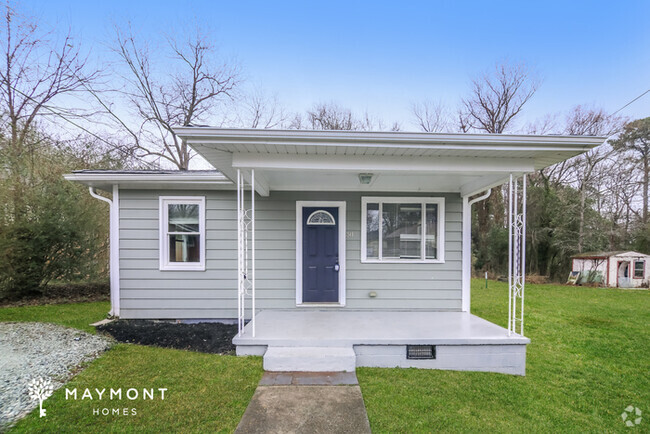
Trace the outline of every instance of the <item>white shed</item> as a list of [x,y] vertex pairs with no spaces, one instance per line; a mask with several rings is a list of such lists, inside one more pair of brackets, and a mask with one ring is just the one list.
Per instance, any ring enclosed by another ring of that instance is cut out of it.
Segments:
[[648,287],[650,267],[650,255],[643,254],[635,251],[613,251],[609,252],[596,252],[579,254],[572,257],[572,278],[577,283],[600,283],[609,287],[632,288]]

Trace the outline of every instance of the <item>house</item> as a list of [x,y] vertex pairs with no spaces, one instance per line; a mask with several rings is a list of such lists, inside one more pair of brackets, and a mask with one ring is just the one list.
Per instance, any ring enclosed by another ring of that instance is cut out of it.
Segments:
[[[213,171],[170,172],[166,171],[78,171],[65,177],[88,186],[92,195],[111,203],[111,314],[128,319],[235,320],[240,330],[234,341],[239,355],[262,355],[267,371],[346,371],[358,366],[403,367],[490,371],[524,375],[527,339],[524,335],[525,174],[583,153],[603,142],[604,138],[593,137],[385,132],[225,129],[191,126],[175,128],[178,135],[217,169]],[[471,204],[489,197],[491,188],[508,183],[510,247],[509,312],[502,327],[470,314]],[[97,189],[112,193],[112,200],[96,194]]]
[[650,255],[640,253],[632,251],[612,251],[610,252],[598,252],[584,253],[572,256],[572,273],[577,280],[576,284],[587,283],[599,283],[608,287],[631,288],[649,287]]

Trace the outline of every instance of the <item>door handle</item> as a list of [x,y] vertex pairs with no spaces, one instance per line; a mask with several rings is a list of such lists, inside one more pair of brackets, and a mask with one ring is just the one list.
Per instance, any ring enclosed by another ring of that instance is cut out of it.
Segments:
[[340,270],[340,266],[337,262],[334,266],[334,271],[337,272]]

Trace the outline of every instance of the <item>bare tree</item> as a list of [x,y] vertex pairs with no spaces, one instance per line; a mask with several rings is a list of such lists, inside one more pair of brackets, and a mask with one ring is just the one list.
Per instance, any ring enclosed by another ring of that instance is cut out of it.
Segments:
[[[187,170],[194,155],[188,144],[174,133],[172,127],[194,125],[204,123],[213,116],[221,103],[234,97],[234,91],[239,82],[238,67],[215,60],[215,50],[204,33],[198,27],[192,35],[182,40],[171,37],[166,37],[166,47],[172,64],[165,64],[163,72],[154,64],[166,54],[151,51],[146,43],[138,43],[130,27],[125,32],[117,28],[114,47],[119,63],[126,70],[121,76],[124,86],[118,90],[111,91],[94,89],[90,90],[112,123],[126,135],[134,152],[141,157],[152,156],[169,162],[181,170]],[[125,102],[132,111],[127,115],[121,112],[119,104],[114,101]]]
[[341,107],[334,103],[319,103],[314,105],[311,109],[307,111],[307,116],[308,128],[316,130],[357,130],[361,129],[361,122],[354,117],[351,110]]
[[295,114],[289,125],[289,128],[296,129],[331,130],[349,130],[372,131],[400,131],[401,127],[399,123],[395,122],[388,126],[379,118],[373,116],[366,111],[362,116],[357,116],[350,109],[342,107],[334,102],[320,103],[315,104],[307,112],[305,118],[300,114]]
[[497,65],[492,73],[486,73],[472,80],[471,93],[469,97],[462,100],[462,106],[459,116],[459,128],[464,131],[472,129],[485,131],[489,133],[503,133],[511,127],[514,120],[539,87],[539,81],[533,73],[524,64],[512,65],[504,63]]
[[543,135],[552,134],[556,132],[558,128],[558,116],[556,115],[547,114],[540,119],[527,125],[525,129],[526,134],[537,135]]
[[401,125],[397,122],[393,122],[390,126],[386,125],[382,119],[378,117],[372,115],[367,111],[365,111],[362,118],[359,122],[359,129],[366,131],[391,131],[396,132],[401,130]]
[[642,180],[642,200],[643,204],[642,215],[642,221],[645,227],[648,222],[648,210],[650,179],[650,117],[636,120],[626,124],[620,136],[616,140],[612,142],[614,148],[622,153],[629,155],[636,168],[640,171]]
[[446,107],[440,102],[436,102],[429,100],[418,103],[414,103],[411,107],[411,111],[415,119],[415,123],[423,132],[441,132],[448,131],[450,127],[449,117],[449,113]]
[[594,177],[597,181],[592,189],[591,195],[596,202],[596,208],[597,212],[609,221],[608,229],[609,249],[614,250],[623,243],[627,241],[627,235],[630,231],[633,219],[642,219],[635,207],[639,193],[641,185],[633,164],[626,159],[622,158],[617,153],[612,155],[607,162],[598,166],[595,171]]
[[288,115],[286,111],[280,102],[277,95],[268,95],[258,88],[255,88],[249,93],[242,96],[239,107],[235,108],[237,112],[237,118],[236,123],[246,128],[260,128],[264,129],[279,128],[283,127],[287,123]]
[[2,40],[2,62],[0,66],[0,103],[2,107],[0,119],[3,149],[12,181],[14,216],[18,219],[24,211],[22,193],[25,182],[30,182],[30,178],[24,176],[25,165],[18,163],[27,153],[32,152],[39,143],[43,136],[34,134],[34,127],[37,122],[47,122],[48,117],[65,116],[72,117],[76,114],[65,105],[62,97],[82,91],[96,77],[97,72],[86,74],[86,60],[69,31],[62,39],[57,40],[53,32],[42,29],[34,19],[21,14],[9,4],[6,3],[4,21],[0,36]]
[[[613,150],[611,146],[604,144],[567,162],[559,163],[563,168],[568,167],[573,176],[573,181],[580,195],[578,242],[577,244],[578,252],[582,252],[584,247],[585,231],[585,213],[587,205],[587,199],[591,192],[598,187],[594,185],[599,178],[597,168],[601,165],[606,163],[612,154]],[[603,109],[589,108],[578,105],[572,109],[566,119],[566,123],[563,133],[569,135],[583,135],[608,137],[617,132],[622,127],[623,119],[606,113]],[[565,172],[561,169],[558,173]]]

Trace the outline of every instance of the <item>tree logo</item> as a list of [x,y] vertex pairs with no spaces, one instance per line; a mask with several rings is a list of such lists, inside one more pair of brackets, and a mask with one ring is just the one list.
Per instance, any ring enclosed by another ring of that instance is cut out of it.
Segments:
[[40,410],[39,417],[46,417],[46,411],[43,407],[43,401],[52,395],[53,391],[53,387],[49,379],[44,379],[41,377],[37,377],[28,382],[28,393],[31,399],[39,401],[39,408]]
[[621,415],[622,420],[624,421],[626,426],[633,427],[640,424],[642,420],[642,412],[639,408],[632,406],[634,405],[629,405],[624,411]]

